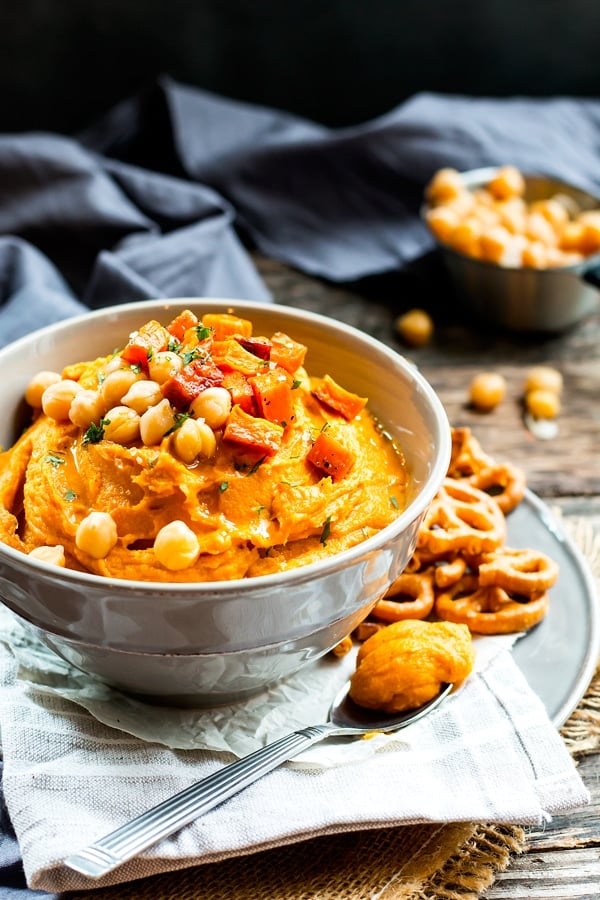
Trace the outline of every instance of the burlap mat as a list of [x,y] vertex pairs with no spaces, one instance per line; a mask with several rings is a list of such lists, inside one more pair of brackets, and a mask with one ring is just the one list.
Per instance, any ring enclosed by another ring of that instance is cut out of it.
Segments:
[[[379,900],[477,900],[507,866],[512,858],[527,849],[526,832],[521,827],[474,824],[429,825],[361,831],[317,838],[289,846],[276,848],[247,856],[157,876],[128,884],[100,890],[65,894],[67,900],[371,900],[375,897]],[[585,696],[561,730],[564,739],[574,757],[600,750],[600,665]],[[600,580],[600,537],[585,520],[565,523],[588,560],[596,578]]]

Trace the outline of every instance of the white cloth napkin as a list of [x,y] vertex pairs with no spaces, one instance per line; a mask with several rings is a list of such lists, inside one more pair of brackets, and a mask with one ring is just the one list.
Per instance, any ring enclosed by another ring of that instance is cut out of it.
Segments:
[[[353,660],[322,660],[288,681],[282,694],[258,698],[233,730],[224,712],[191,713],[140,705],[147,711],[145,740],[135,734],[143,719],[134,701],[119,697],[70,669],[4,619],[0,647],[0,703],[6,800],[22,853],[29,886],[49,891],[72,890],[121,882],[340,831],[428,822],[471,821],[529,824],[546,822],[554,814],[589,803],[588,794],[559,735],[502,641],[478,645],[478,670],[436,711],[392,738],[325,744],[275,771],[140,857],[98,881],[90,881],[60,864],[64,858],[231,760],[232,754],[188,747],[213,744],[220,732],[224,746],[230,746],[232,734],[247,731],[245,751],[296,728],[322,721],[334,693]],[[164,721],[163,736],[180,732],[180,748],[151,741],[154,727],[159,740]],[[301,698],[318,696],[321,714],[316,720]],[[108,709],[111,725],[99,720]]]

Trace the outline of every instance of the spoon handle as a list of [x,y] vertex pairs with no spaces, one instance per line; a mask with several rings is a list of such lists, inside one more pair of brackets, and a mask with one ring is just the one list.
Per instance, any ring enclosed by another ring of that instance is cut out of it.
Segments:
[[91,878],[99,878],[207,812],[313,744],[340,730],[328,723],[301,729],[285,736],[229,765],[174,795],[78,852],[65,859],[64,865]]

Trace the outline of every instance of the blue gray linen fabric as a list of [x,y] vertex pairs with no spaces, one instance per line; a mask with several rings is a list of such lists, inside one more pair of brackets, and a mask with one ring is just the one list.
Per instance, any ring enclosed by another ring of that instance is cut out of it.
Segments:
[[[0,347],[37,327],[95,308],[153,297],[212,296],[266,301],[271,298],[248,253],[251,248],[309,274],[339,283],[408,270],[428,255],[434,243],[418,217],[424,187],[435,170],[446,165],[461,169],[506,163],[558,177],[600,196],[600,101],[574,99],[492,99],[420,94],[378,119],[337,131],[277,110],[232,101],[164,78],[146,91],[117,105],[83,134],[72,136],[38,133],[0,135]],[[0,838],[0,898],[52,896],[26,890],[19,864],[18,851],[5,815]]]

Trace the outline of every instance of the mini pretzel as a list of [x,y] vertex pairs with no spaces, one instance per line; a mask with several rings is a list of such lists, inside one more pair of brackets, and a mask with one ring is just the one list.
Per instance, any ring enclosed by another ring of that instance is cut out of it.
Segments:
[[428,552],[442,556],[450,553],[454,554],[461,551],[472,556],[495,549],[504,542],[506,535],[506,523],[503,513],[494,499],[484,492],[477,489],[460,479],[446,478],[428,510],[419,529],[417,540],[417,551],[423,548]]
[[442,620],[467,625],[471,632],[482,634],[506,634],[529,630],[544,618],[548,610],[549,598],[548,593],[534,594],[528,599],[522,601],[515,598],[503,588],[496,585],[480,586],[477,574],[469,574],[443,592],[438,593],[435,605],[435,611]]
[[508,463],[493,463],[468,476],[468,482],[476,488],[492,495],[505,515],[512,511],[522,500],[525,492],[526,484],[525,473],[520,468]]
[[458,581],[466,572],[468,565],[467,559],[463,556],[457,556],[453,559],[445,560],[436,565],[434,571],[434,581],[436,588],[443,589]]
[[479,569],[479,583],[482,587],[496,585],[512,593],[526,596],[547,591],[555,584],[559,574],[559,567],[557,563],[542,552],[531,549],[512,549],[503,547],[496,551],[485,555]]
[[490,465],[492,460],[483,450],[479,442],[468,427],[453,428],[451,434],[451,457],[447,473],[448,477],[459,478],[469,476]]
[[435,597],[433,585],[433,575],[429,572],[422,572],[418,573],[402,573],[393,583],[384,597],[375,604],[372,615],[387,622],[392,622],[409,619],[422,619],[429,615],[433,608]]

